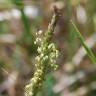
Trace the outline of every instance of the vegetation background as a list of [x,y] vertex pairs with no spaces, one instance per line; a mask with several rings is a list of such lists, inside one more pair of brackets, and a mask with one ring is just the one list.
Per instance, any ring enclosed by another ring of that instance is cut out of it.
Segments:
[[59,67],[56,71],[50,71],[49,69],[49,73],[46,76],[46,80],[44,81],[43,86],[39,92],[38,91],[37,96],[96,96],[96,75],[95,77],[96,69],[96,65],[92,63],[91,59],[87,56],[86,52],[83,48],[82,44],[81,44],[79,39],[76,35],[76,30],[75,30],[70,22],[72,19],[81,33],[85,40],[84,42],[87,44],[90,49],[92,49],[93,53],[96,54],[96,4],[96,0],[0,0],[0,96],[24,96],[25,90],[24,90],[26,85],[29,84],[30,79],[32,78],[35,70],[34,63],[35,65],[35,58],[37,55],[37,46],[39,45],[35,45],[34,42],[36,38],[36,32],[37,34],[39,30],[43,30],[43,34],[46,32],[48,25],[51,20],[53,13],[53,7],[55,6],[60,10],[62,11],[62,16],[59,20],[56,26],[53,38],[52,40],[56,45],[59,51],[59,56],[57,60],[57,63]]

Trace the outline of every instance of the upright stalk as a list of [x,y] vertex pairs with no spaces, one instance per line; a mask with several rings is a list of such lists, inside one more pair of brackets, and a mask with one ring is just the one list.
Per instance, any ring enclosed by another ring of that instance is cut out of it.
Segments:
[[52,18],[51,23],[50,23],[46,32],[43,39],[37,38],[37,41],[40,40],[40,46],[37,50],[39,55],[36,57],[36,59],[37,63],[35,64],[36,68],[36,70],[32,79],[31,80],[30,84],[26,86],[25,91],[26,91],[25,95],[28,96],[36,96],[42,86],[43,82],[45,79],[47,73],[49,72],[50,68],[52,68],[56,69],[57,65],[54,63],[56,63],[56,59],[58,56],[58,51],[55,46],[53,42],[52,44],[51,42],[53,35],[54,30],[56,26],[58,20],[60,16],[60,15],[59,11],[55,8],[54,14]]
[[71,19],[71,22],[73,26],[76,31],[76,34],[80,41],[82,45],[86,51],[89,57],[93,63],[94,64],[96,64],[96,57],[92,51],[86,44],[83,37],[76,26]]

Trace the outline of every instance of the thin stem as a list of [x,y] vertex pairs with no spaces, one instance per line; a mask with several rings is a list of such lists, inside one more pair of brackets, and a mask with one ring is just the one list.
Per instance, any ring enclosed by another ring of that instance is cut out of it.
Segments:
[[94,64],[96,64],[96,57],[92,51],[86,44],[83,37],[76,26],[71,19],[71,22],[73,26],[76,31],[76,34],[80,41],[82,45],[86,51],[89,57],[93,63]]
[[24,12],[24,5],[22,0],[12,0],[13,4],[15,4],[18,9],[19,9],[21,13],[21,17],[24,28],[24,32],[22,38],[24,38],[26,36],[31,36],[31,38],[35,39],[34,38],[34,36],[32,36],[31,32],[30,27],[29,20],[25,13]]

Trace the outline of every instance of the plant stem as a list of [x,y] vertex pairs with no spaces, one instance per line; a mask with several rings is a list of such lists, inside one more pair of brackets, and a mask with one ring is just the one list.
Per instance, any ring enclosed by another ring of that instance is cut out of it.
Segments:
[[[29,20],[25,13],[24,12],[24,5],[22,0],[12,0],[13,4],[15,4],[17,8],[18,8],[21,13],[21,17],[24,27],[24,31],[23,38],[24,36],[28,36],[32,35],[30,31],[30,27]],[[35,36],[30,36],[33,37]]]
[[96,57],[92,51],[86,44],[83,37],[76,26],[71,19],[71,22],[73,26],[76,31],[76,34],[80,41],[82,45],[86,51],[89,57],[93,63],[94,64],[96,64]]

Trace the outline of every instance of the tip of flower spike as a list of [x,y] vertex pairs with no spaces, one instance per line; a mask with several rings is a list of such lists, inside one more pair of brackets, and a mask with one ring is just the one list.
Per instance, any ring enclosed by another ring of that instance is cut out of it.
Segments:
[[54,13],[58,15],[59,16],[61,16],[61,12],[62,13],[60,9],[56,7],[58,6],[54,5],[53,7],[54,9]]

